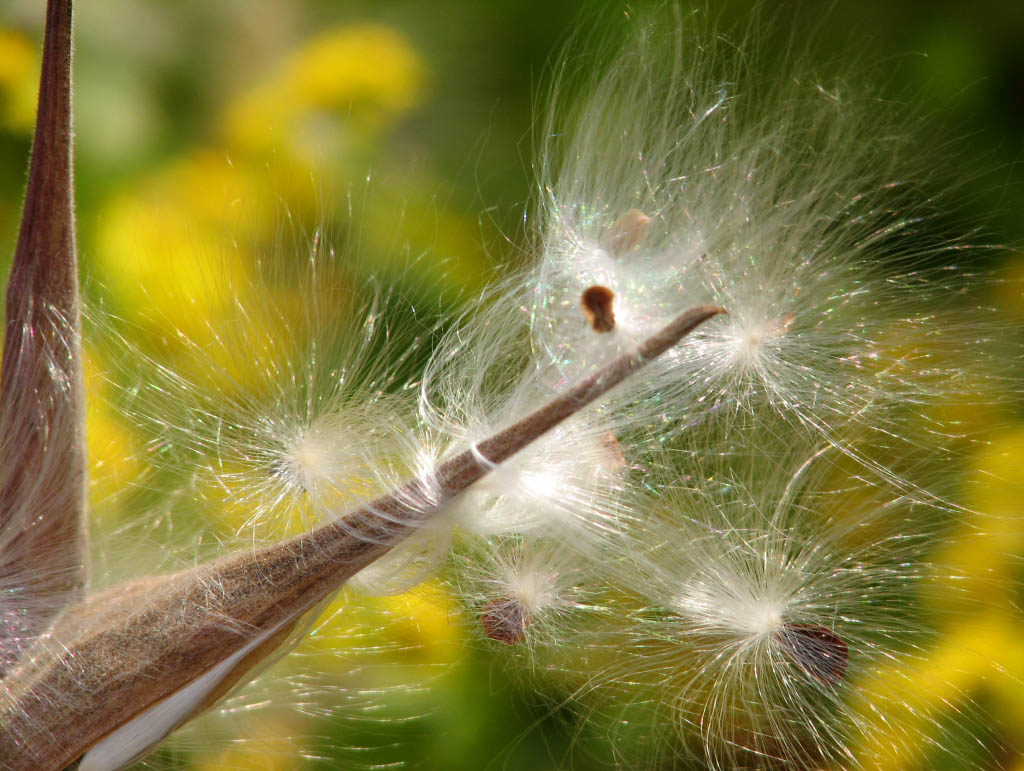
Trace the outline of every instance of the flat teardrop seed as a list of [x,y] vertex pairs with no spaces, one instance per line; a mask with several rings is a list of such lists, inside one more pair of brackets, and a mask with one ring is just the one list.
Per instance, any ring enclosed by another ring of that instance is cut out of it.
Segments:
[[803,672],[823,685],[831,687],[837,686],[844,676],[849,660],[849,649],[839,636],[823,626],[786,624],[776,635],[785,653]]
[[529,614],[520,601],[510,597],[503,597],[491,601],[485,606],[480,616],[481,626],[486,636],[494,640],[510,645],[518,644],[524,640],[529,620]]

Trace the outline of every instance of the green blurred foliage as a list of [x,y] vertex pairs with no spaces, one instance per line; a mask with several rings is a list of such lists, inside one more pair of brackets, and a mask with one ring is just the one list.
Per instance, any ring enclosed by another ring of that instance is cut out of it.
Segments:
[[[100,204],[122,185],[189,148],[215,143],[224,102],[255,82],[299,44],[326,27],[376,21],[404,35],[425,64],[427,83],[422,103],[391,129],[380,152],[429,182],[426,189],[445,207],[514,239],[531,191],[532,125],[551,66],[571,34],[615,37],[620,14],[642,2],[594,13],[594,3],[521,0],[414,2],[239,0],[210,3],[193,0],[165,3],[101,0],[77,8],[77,165],[84,257],[90,257],[89,239]],[[949,165],[950,178],[968,180],[962,215],[967,222],[984,224],[1000,239],[1013,243],[1024,231],[1019,215],[1024,205],[1020,159],[1024,120],[1024,7],[1014,0],[991,0],[982,4],[873,1],[837,4],[826,10],[814,2],[767,3],[765,15],[809,38],[822,59],[851,58],[875,73],[888,93],[938,117],[946,134],[927,138],[924,154],[959,137],[955,155],[935,160]],[[3,183],[0,201],[0,243],[9,254],[27,147],[24,125],[0,124],[0,159]],[[42,3],[38,0],[10,0],[0,11],[0,26],[22,34],[37,50]],[[317,168],[318,181],[341,193],[366,171],[328,167]],[[710,7],[727,21],[743,18],[751,4],[719,1]],[[13,97],[2,84],[5,105]]]

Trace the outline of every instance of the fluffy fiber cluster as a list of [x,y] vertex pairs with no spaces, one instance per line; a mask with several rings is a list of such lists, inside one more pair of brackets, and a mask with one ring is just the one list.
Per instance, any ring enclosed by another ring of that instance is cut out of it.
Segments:
[[[933,202],[920,199],[902,130],[875,95],[795,69],[776,75],[759,50],[738,50],[694,18],[666,25],[638,25],[630,41],[597,75],[562,70],[541,133],[534,261],[513,271],[442,335],[422,376],[409,375],[435,330],[395,331],[397,301],[354,310],[331,294],[323,255],[312,254],[304,323],[260,300],[257,316],[239,300],[238,328],[174,348],[178,369],[148,363],[120,403],[150,431],[151,488],[189,489],[223,514],[221,537],[274,538],[338,515],[503,428],[617,357],[691,305],[712,303],[728,309],[630,381],[491,472],[397,550],[356,577],[362,591],[393,593],[436,572],[474,620],[480,642],[501,652],[619,740],[621,764],[715,768],[866,768],[884,761],[859,748],[920,676],[917,667],[941,625],[933,611],[953,585],[937,550],[971,508],[951,480],[982,435],[966,414],[1014,399],[1013,377],[993,342],[1008,330],[982,300],[985,279],[958,265],[962,250],[926,236]],[[866,683],[882,668],[900,673],[885,699],[873,697]],[[922,744],[906,724],[908,751],[943,746],[941,733]]]
[[[468,441],[618,356],[690,304],[716,303],[729,310],[593,408],[494,473],[460,502],[458,547],[446,573],[489,639],[506,645],[546,680],[561,671],[561,694],[619,735],[624,765],[659,764],[674,756],[687,768],[869,767],[886,759],[851,750],[891,706],[860,689],[873,672],[896,663],[900,676],[888,699],[910,691],[937,624],[916,608],[952,605],[953,569],[938,563],[934,549],[966,507],[948,475],[984,437],[963,414],[988,409],[1020,392],[995,344],[1010,328],[981,303],[987,280],[951,262],[963,253],[926,235],[932,201],[920,200],[899,128],[875,96],[801,71],[773,74],[759,50],[738,51],[691,19],[666,31],[644,25],[599,77],[562,71],[542,132],[537,244],[541,255],[452,337],[425,383],[438,429]],[[924,751],[910,726],[893,732],[911,754]]]

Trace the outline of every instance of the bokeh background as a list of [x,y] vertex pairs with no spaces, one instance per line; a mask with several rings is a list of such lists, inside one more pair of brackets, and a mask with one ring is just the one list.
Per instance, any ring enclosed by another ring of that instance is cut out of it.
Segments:
[[[76,10],[76,74],[78,226],[88,300],[123,318],[161,318],[197,340],[224,302],[210,273],[246,267],[269,252],[298,248],[319,228],[344,256],[345,272],[391,286],[430,315],[481,289],[501,265],[529,250],[536,120],[553,65],[571,34],[613,39],[624,32],[621,7],[595,13],[586,0],[411,0],[401,1],[257,0],[81,1]],[[280,676],[250,692],[152,761],[160,767],[284,769],[305,761],[310,768],[409,766],[432,769],[612,767],[615,762],[602,740],[508,672],[492,651],[470,644],[455,604],[429,583],[403,596],[336,601]],[[919,142],[922,161],[936,169],[931,194],[956,203],[953,213],[932,223],[946,235],[1006,248],[978,250],[972,260],[1010,280],[1024,274],[1024,4],[1011,0],[980,3],[864,0],[823,9],[812,1],[765,4],[780,28],[808,41],[823,67],[849,63],[891,99],[908,104],[926,129]],[[958,657],[958,639],[936,655],[935,670],[1000,718],[984,741],[1013,748],[991,756],[971,755],[972,737],[963,735],[965,767],[1024,768],[1024,667],[1020,646],[1024,625],[1008,599],[960,630],[972,649],[993,655]],[[6,271],[15,240],[34,112],[43,0],[6,0],[0,7],[0,269]],[[133,504],[124,493],[145,470],[133,448],[146,441],[101,398],[110,364],[98,344],[87,352],[91,386],[89,438],[95,472],[91,495],[99,529],[118,529]],[[1024,427],[1001,418],[992,428],[992,447],[972,471],[996,477],[981,504],[994,515],[1017,515],[1024,499]],[[980,524],[994,534],[970,556],[980,570],[1017,575],[1024,535],[1014,526]],[[156,357],[175,353],[160,331],[139,322],[134,343]],[[915,709],[952,731],[955,719],[938,691]],[[989,298],[1011,313],[1024,314],[1019,284]],[[726,24],[749,11],[745,3],[710,3]],[[895,756],[889,768],[916,767]]]

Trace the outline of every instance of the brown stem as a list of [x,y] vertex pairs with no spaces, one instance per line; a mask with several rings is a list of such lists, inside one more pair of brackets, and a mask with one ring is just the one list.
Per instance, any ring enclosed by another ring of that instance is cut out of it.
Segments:
[[434,472],[414,480],[341,519],[290,540],[252,552],[232,555],[199,568],[116,588],[71,608],[42,643],[26,655],[4,683],[9,691],[0,704],[0,768],[64,768],[104,737],[205,673],[263,633],[271,637],[247,655],[206,697],[200,707],[210,704],[280,643],[300,617],[338,589],[346,580],[389,550],[444,504],[503,461],[643,367],[707,319],[724,310],[712,305],[689,310],[631,354],[624,355],[543,407],[474,447],[442,463]]
[[6,329],[0,380],[0,589],[22,610],[13,624],[7,608],[0,604],[0,676],[26,640],[38,634],[65,605],[79,597],[84,580],[86,540],[84,524],[86,464],[78,286],[73,207],[71,101],[71,38],[72,12],[70,0],[52,0],[48,3],[37,119],[22,220],[6,297]]

